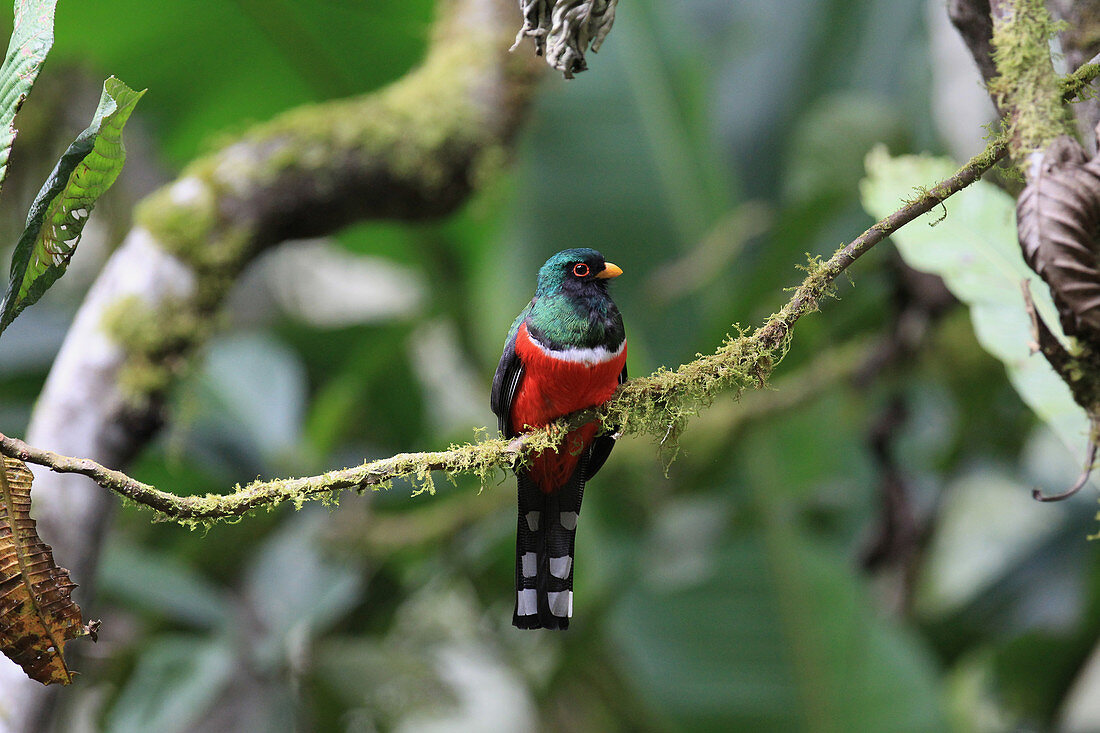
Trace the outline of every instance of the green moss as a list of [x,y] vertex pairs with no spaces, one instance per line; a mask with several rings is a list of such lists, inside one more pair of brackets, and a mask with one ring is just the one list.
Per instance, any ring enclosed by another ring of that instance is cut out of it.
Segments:
[[[1073,3],[1070,12],[1071,21],[1061,33],[1062,45],[1068,54],[1072,49],[1089,55],[1100,46],[1100,8],[1094,3]],[[1091,98],[1097,91],[1082,79],[1083,76],[1095,77],[1100,69],[1095,68],[1098,64],[1086,64],[1062,81],[1062,89],[1064,94],[1084,99]]]
[[495,167],[504,156],[499,131],[485,124],[482,105],[486,103],[476,89],[499,62],[499,39],[488,29],[475,28],[460,18],[445,18],[438,24],[436,41],[424,63],[396,83],[368,97],[336,101],[295,109],[253,129],[243,143],[265,151],[264,168],[250,175],[262,183],[292,169],[339,173],[333,159],[350,153],[369,161],[384,161],[385,170],[426,190],[439,189],[451,183],[455,158],[468,158],[471,148],[475,153],[471,179],[484,169]]
[[143,406],[163,394],[179,376],[186,363],[183,357],[195,343],[205,339],[210,329],[210,321],[198,316],[189,301],[170,298],[160,302],[154,308],[135,294],[121,298],[105,309],[101,326],[104,332],[123,348],[126,355],[118,377],[119,386],[127,400],[135,406]]
[[998,131],[994,136],[990,144],[981,152],[971,158],[963,168],[985,171],[992,168],[997,162],[1003,153],[1005,144],[1003,141],[1007,140],[1007,133],[1004,131]]
[[1010,111],[1008,123],[1013,158],[1018,166],[1024,166],[1028,153],[1044,149],[1056,136],[1072,133],[1071,117],[1062,103],[1062,90],[1051,61],[1049,44],[1061,27],[1051,17],[1042,0],[1018,0],[1012,6],[1013,11],[1001,18],[995,17],[992,43],[998,76],[990,82],[990,90],[1001,108]]
[[135,212],[136,222],[151,233],[165,250],[192,266],[199,276],[199,306],[217,303],[251,253],[256,233],[245,220],[231,224],[219,209],[219,201],[233,201],[241,191],[260,192],[290,170],[308,173],[314,187],[341,187],[348,163],[382,171],[430,194],[454,185],[456,161],[469,162],[466,184],[474,185],[499,172],[506,155],[500,131],[486,121],[485,108],[492,103],[481,89],[499,65],[502,52],[499,35],[447,9],[435,27],[435,37],[429,55],[418,68],[385,89],[366,96],[296,108],[250,130],[244,137],[189,165],[177,182],[156,192],[142,202]]
[[768,346],[761,337],[762,329],[750,336],[739,331],[737,336],[728,336],[714,354],[699,355],[696,359],[673,370],[661,369],[648,377],[631,380],[622,386],[612,401],[600,408],[599,414],[604,423],[625,434],[647,434],[659,440],[663,447],[675,453],[677,439],[689,419],[708,406],[720,394],[727,394],[735,400],[745,388],[764,386],[785,351],[787,340],[783,340],[779,347]]
[[199,174],[205,166],[199,165],[185,174],[177,183],[159,190],[142,201],[135,211],[136,223],[149,231],[163,249],[190,265],[197,273],[199,290],[197,300],[203,305],[217,302],[228,288],[247,257],[253,233],[241,225],[230,227],[218,221],[216,189]]
[[196,243],[206,243],[217,223],[217,207],[215,193],[206,181],[192,174],[187,174],[174,184],[162,188],[142,200],[136,208],[134,214],[135,223],[151,232],[159,243],[168,251],[189,262],[194,261],[191,255]]
[[1100,414],[1100,355],[1095,348],[1081,340],[1071,338],[1067,352],[1070,359],[1061,372],[1062,377],[1069,387],[1075,401],[1091,415]]

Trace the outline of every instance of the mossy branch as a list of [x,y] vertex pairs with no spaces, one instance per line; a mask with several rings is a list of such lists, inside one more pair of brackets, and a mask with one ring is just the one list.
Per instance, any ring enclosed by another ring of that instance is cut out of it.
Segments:
[[999,108],[1003,111],[1013,160],[1025,174],[1031,153],[1044,150],[1051,141],[1063,134],[1073,134],[1072,118],[1062,103],[1066,89],[1053,68],[1049,44],[1060,29],[1041,0],[992,0],[991,5],[993,59],[998,75],[989,82],[989,89]]
[[[151,248],[182,264],[184,270],[173,274],[174,289],[152,287],[118,295],[105,305],[97,326],[122,350],[113,380],[128,408],[120,423],[157,426],[163,414],[163,397],[213,331],[217,313],[240,272],[266,248],[284,241],[330,235],[350,223],[367,220],[431,220],[448,216],[504,167],[531,97],[540,64],[507,52],[515,16],[515,5],[507,0],[445,0],[439,3],[427,54],[419,65],[385,88],[364,95],[300,106],[253,126],[221,147],[191,162],[173,182],[149,194],[134,209],[135,226],[120,252]],[[147,259],[138,251],[133,260]]]
[[181,496],[158,489],[89,459],[73,458],[33,447],[20,440],[0,434],[0,453],[64,473],[80,474],[134,502],[151,508],[166,518],[193,525],[220,519],[239,517],[257,508],[291,501],[297,504],[348,489],[361,490],[386,484],[395,478],[409,476],[428,482],[431,471],[443,471],[450,474],[473,473],[487,475],[499,466],[512,464],[529,445],[554,445],[560,438],[556,430],[545,430],[512,440],[494,439],[475,444],[456,446],[444,451],[399,454],[392,457],[311,477],[269,481],[256,481],[243,486],[238,485],[227,495]]
[[[72,458],[30,446],[20,440],[0,435],[0,453],[59,472],[80,474],[134,502],[152,508],[164,518],[192,525],[239,517],[255,509],[288,501],[298,504],[311,499],[330,497],[343,490],[382,486],[396,478],[412,477],[430,491],[432,471],[442,471],[450,475],[473,474],[486,480],[495,470],[513,467],[527,455],[558,445],[568,430],[598,417],[607,428],[625,434],[649,434],[665,441],[678,435],[687,420],[724,392],[736,395],[746,388],[763,386],[788,347],[794,324],[805,315],[818,309],[819,302],[829,294],[837,277],[886,236],[944,202],[950,196],[976,181],[1008,153],[1009,134],[1002,134],[951,176],[931,187],[839,249],[826,261],[810,261],[806,276],[785,305],[753,332],[730,337],[713,353],[702,356],[673,370],[663,368],[651,375],[625,382],[606,405],[569,415],[548,428],[510,440],[495,438],[433,452],[407,453],[311,477],[254,482],[221,495],[182,496],[147,485],[89,459]],[[1100,74],[1100,65],[1090,62],[1059,82],[1059,89],[1064,100],[1080,91]]]
[[513,467],[527,455],[559,444],[567,430],[599,417],[607,427],[625,434],[649,434],[665,440],[678,434],[687,420],[723,392],[739,393],[747,387],[762,386],[786,351],[794,324],[803,316],[816,310],[821,299],[828,295],[836,278],[872,247],[894,231],[937,206],[989,170],[1007,152],[1006,140],[1001,136],[954,174],[926,191],[837,250],[826,262],[811,261],[807,274],[786,304],[755,331],[728,338],[713,354],[704,355],[674,370],[662,369],[649,376],[627,381],[604,407],[576,412],[546,429],[526,434],[513,440],[491,439],[434,452],[408,453],[311,477],[250,483],[223,495],[181,496],[158,489],[88,459],[71,458],[33,447],[16,439],[0,435],[0,453],[61,472],[81,474],[139,504],[151,507],[165,518],[191,525],[238,517],[260,507],[333,496],[338,491],[384,485],[395,478],[412,476],[430,489],[432,471],[479,475],[483,480],[499,469]]
[[[507,52],[519,22],[515,0],[438,0],[424,62],[387,87],[371,93],[289,111],[231,137],[186,168],[179,178],[139,205],[129,234],[107,261],[77,313],[32,413],[25,440],[71,456],[88,456],[103,465],[124,467],[147,443],[166,418],[165,394],[187,369],[217,325],[222,302],[242,269],[267,247],[286,239],[330,235],[351,222],[374,218],[431,220],[449,215],[505,166],[543,66],[535,58]],[[42,531],[82,587],[76,593],[92,595],[100,546],[109,526],[116,498],[77,474],[40,474],[34,488],[35,513]],[[55,700],[0,664],[0,731],[44,730],[56,706]]]

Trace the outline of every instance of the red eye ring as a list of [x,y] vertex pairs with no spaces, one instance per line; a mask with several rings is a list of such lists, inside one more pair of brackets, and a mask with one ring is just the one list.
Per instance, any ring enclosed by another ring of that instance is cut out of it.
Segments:
[[584,263],[576,263],[573,268],[573,274],[578,277],[585,277],[589,274],[590,270],[589,266]]

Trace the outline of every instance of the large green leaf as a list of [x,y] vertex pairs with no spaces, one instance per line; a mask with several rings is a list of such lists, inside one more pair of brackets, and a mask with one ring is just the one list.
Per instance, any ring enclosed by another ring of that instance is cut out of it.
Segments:
[[14,4],[14,27],[5,59],[0,71],[0,187],[6,177],[10,153],[16,134],[14,119],[36,80],[40,68],[53,44],[54,36],[54,12],[57,0],[17,0]]
[[802,538],[790,523],[777,521],[715,551],[701,576],[686,583],[676,578],[648,578],[653,587],[642,586],[625,594],[609,616],[610,633],[618,645],[623,673],[655,708],[689,731],[939,731],[946,726],[930,659],[907,635],[877,615],[860,591],[844,558]]
[[[984,349],[1004,363],[1009,379],[1025,403],[1055,431],[1061,441],[1082,461],[1089,425],[1084,410],[1074,402],[1068,388],[1040,355],[1032,355],[1029,346],[1032,339],[1019,283],[1028,279],[1038,311],[1051,329],[1061,337],[1059,320],[1047,287],[1024,263],[1017,241],[1014,200],[995,186],[979,181],[948,200],[946,216],[943,207],[924,215],[890,236],[908,266],[941,276],[952,293],[968,306],[976,337]],[[920,186],[929,186],[951,175],[957,167],[950,159],[921,156],[892,157],[880,146],[866,157],[867,176],[861,183],[862,206],[877,219],[890,214]]]
[[133,611],[143,611],[193,628],[214,629],[226,625],[232,616],[231,598],[184,559],[160,548],[136,547],[123,541],[109,543],[105,549],[99,574],[100,592],[117,605]]
[[154,731],[161,733],[174,733],[193,730],[213,703],[230,685],[236,670],[236,658],[232,640],[225,637],[204,638],[179,634],[162,636],[141,646],[135,669],[107,716],[105,729],[119,733]]
[[78,136],[61,158],[31,206],[26,226],[13,255],[9,287],[0,312],[0,331],[7,327],[21,310],[35,302],[64,272],[74,252],[85,224],[96,201],[115,181],[126,160],[121,131],[144,91],[137,93],[112,76],[105,83],[99,106],[90,126]]

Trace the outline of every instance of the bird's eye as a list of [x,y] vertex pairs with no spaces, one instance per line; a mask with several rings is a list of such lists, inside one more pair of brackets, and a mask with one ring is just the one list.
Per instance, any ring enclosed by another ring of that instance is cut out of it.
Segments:
[[576,263],[573,268],[573,274],[578,277],[585,277],[589,274],[590,270],[588,265],[584,263]]

